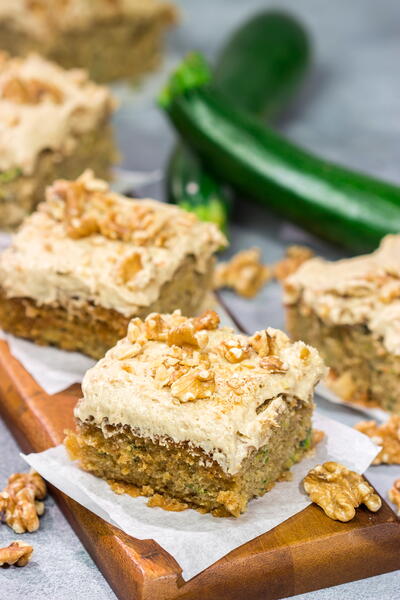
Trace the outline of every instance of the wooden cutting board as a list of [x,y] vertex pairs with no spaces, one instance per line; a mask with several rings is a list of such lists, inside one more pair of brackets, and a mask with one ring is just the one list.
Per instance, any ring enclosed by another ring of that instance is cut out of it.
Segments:
[[[273,600],[400,569],[400,522],[385,501],[379,513],[371,513],[361,507],[354,520],[346,524],[330,520],[318,506],[312,505],[277,527],[240,547],[189,581],[183,581],[179,564],[153,540],[141,540],[130,537],[101,519],[53,487],[52,492],[63,512],[117,595],[122,600],[171,600],[175,599],[196,600]],[[80,388],[77,384],[64,392],[51,396],[47,395],[15,358],[10,355],[7,344],[0,340],[0,411],[24,452],[38,452],[62,443],[64,430],[73,427],[73,408],[80,395]]]

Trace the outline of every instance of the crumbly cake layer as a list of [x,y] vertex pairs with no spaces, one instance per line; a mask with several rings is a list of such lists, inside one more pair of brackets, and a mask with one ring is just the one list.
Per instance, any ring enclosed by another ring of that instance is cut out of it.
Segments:
[[48,151],[42,151],[37,161],[34,175],[23,175],[18,168],[12,169],[7,173],[0,174],[0,227],[7,229],[14,228],[21,223],[24,218],[32,212],[43,197],[46,187],[61,176],[72,179],[78,177],[84,166],[92,168],[98,176],[109,179],[111,175],[110,168],[116,157],[116,152],[110,127],[105,123],[92,132],[85,133],[79,140],[79,144],[72,155],[63,156],[56,152]]
[[[79,351],[98,360],[126,334],[129,319],[116,311],[80,301],[71,301],[67,307],[56,305],[40,305],[30,298],[7,298],[0,286],[0,323],[3,330],[23,338],[29,339],[40,345],[54,345],[66,350]],[[179,305],[184,313],[190,316],[198,313],[203,302],[205,290],[209,289],[212,280],[213,262],[211,258],[208,267],[204,273],[197,273],[194,268],[194,260],[188,257],[178,270],[173,280],[167,282],[163,285],[158,299],[150,306],[140,310],[135,316],[143,317],[152,311],[163,311]]]
[[364,325],[329,325],[314,313],[309,311],[308,307],[300,303],[289,307],[287,313],[287,327],[294,339],[304,339],[319,350],[325,361],[331,367],[331,371],[325,383],[336,393],[346,401],[358,403],[368,406],[377,406],[394,413],[400,414],[400,399],[399,392],[400,370],[400,357],[389,352],[378,338]]
[[[0,8],[0,33],[3,47],[13,55],[23,56],[34,51],[46,56],[67,68],[78,67],[85,68],[96,81],[108,81],[119,78],[137,76],[155,67],[158,63],[162,48],[162,40],[164,32],[177,21],[177,12],[171,4],[154,0],[126,0],[122,2],[109,2],[109,0],[71,0],[67,3],[61,2],[43,3],[42,10],[30,10],[25,0],[16,0],[12,2],[2,2]],[[55,4],[59,5],[57,9],[53,9]]]
[[296,398],[300,405],[311,406],[314,387],[326,370],[316,350],[300,342],[292,344],[283,332],[269,328],[250,337],[235,333],[231,328],[219,327],[219,316],[211,310],[198,317],[189,320],[177,311],[171,315],[150,314],[145,320],[133,319],[129,325],[127,335],[93,368],[86,373],[82,384],[83,398],[74,410],[76,418],[103,428],[106,435],[108,426],[128,425],[135,435],[154,440],[164,436],[177,443],[188,442],[192,447],[200,448],[228,474],[235,475],[241,470],[243,461],[256,449],[268,444],[274,433],[294,410],[290,399]]
[[250,453],[237,474],[229,475],[200,448],[192,447],[186,442],[177,443],[167,438],[156,440],[135,436],[130,427],[115,427],[108,425],[102,428],[91,423],[79,423],[77,432],[68,434],[65,443],[71,459],[78,460],[81,468],[105,479],[131,484],[139,488],[144,495],[163,494],[169,498],[176,499],[191,507],[199,508],[218,516],[239,516],[246,508],[248,501],[267,492],[290,466],[300,460],[310,441],[312,405],[299,404],[296,400],[287,398],[287,402],[293,408],[274,430],[268,444]]
[[307,309],[316,315],[328,326],[341,325],[355,325],[366,326],[373,336],[380,341],[389,353],[400,357],[400,235],[388,235],[382,241],[379,249],[369,255],[332,262],[318,258],[313,258],[305,263],[291,276],[285,281],[285,305],[292,306],[301,303],[303,311]]
[[5,53],[0,53],[0,171],[2,175],[12,169],[18,168],[24,176],[34,175],[37,163],[44,151],[57,153],[60,158],[70,156],[76,151],[82,136],[102,127],[110,116],[114,106],[111,94],[106,87],[100,86],[90,81],[84,71],[75,69],[67,71],[37,55],[31,55],[24,59],[8,57]]
[[[174,206],[147,199],[134,200],[111,192],[106,182],[94,178],[92,172],[88,171],[75,181],[58,180],[47,191],[46,202],[40,204],[37,211],[27,219],[13,239],[12,245],[0,255],[0,285],[8,298],[30,298],[40,305],[68,307],[72,303],[90,304],[115,311],[126,317],[141,314],[159,300],[164,285],[175,280],[178,269],[189,259],[203,283],[208,283],[207,275],[213,253],[227,242],[215,225],[201,222],[193,215]],[[179,307],[181,299],[177,299],[177,304],[169,305],[167,311]],[[174,284],[185,294],[176,280]],[[202,295],[208,292],[207,288],[201,290]]]

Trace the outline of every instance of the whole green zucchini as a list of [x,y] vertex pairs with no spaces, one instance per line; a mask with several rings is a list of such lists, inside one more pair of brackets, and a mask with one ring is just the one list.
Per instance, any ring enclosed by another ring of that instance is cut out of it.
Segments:
[[[272,117],[285,103],[291,96],[303,77],[310,61],[310,43],[306,32],[299,22],[285,13],[277,10],[268,10],[255,15],[233,33],[217,58],[213,75],[213,86],[223,93],[242,109],[259,116]],[[177,204],[185,209],[196,213],[201,220],[212,221],[225,231],[231,204],[231,192],[208,172],[197,158],[185,148],[183,144],[178,144],[171,156],[167,169],[166,184],[166,193],[168,201]]]
[[400,232],[400,188],[396,186],[326,161],[298,147],[237,108],[209,85],[211,75],[208,67],[201,55],[193,54],[187,57],[174,73],[160,96],[159,101],[177,130],[187,143],[222,180],[226,180],[243,193],[326,239],[340,244],[354,251],[369,251],[375,248],[384,234]]

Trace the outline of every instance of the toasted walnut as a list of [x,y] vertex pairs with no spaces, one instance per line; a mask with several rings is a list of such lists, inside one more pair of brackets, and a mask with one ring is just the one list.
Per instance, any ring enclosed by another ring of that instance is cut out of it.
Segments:
[[29,562],[31,558],[33,551],[33,547],[25,542],[18,541],[14,541],[8,546],[0,549],[0,566],[7,564],[21,567],[26,566]]
[[282,361],[279,357],[275,356],[268,356],[260,359],[260,366],[264,369],[271,373],[276,374],[282,374],[288,372],[288,365]]
[[142,269],[143,268],[141,255],[137,252],[134,252],[129,255],[124,257],[117,265],[117,279],[120,283],[125,284],[129,284]]
[[122,344],[118,344],[112,351],[112,356],[116,359],[121,361],[128,360],[137,356],[142,352],[143,348],[142,344],[137,342],[130,345]]
[[[61,220],[64,220],[68,236],[75,239],[85,237],[97,233],[109,239],[135,243],[140,246],[152,243],[163,246],[171,236],[167,213],[163,211],[157,211],[154,207],[147,204],[138,202],[134,203],[125,201],[111,191],[107,183],[101,180],[95,179],[92,171],[86,170],[76,181],[58,180],[47,189],[46,196],[47,202],[44,210],[50,210],[52,215],[56,200],[62,202],[64,210]],[[55,219],[59,217],[59,209],[56,209]]]
[[220,319],[218,315],[215,311],[211,310],[206,310],[201,316],[193,318],[193,324],[196,331],[203,330],[203,329],[208,330],[213,330],[217,329],[220,323]]
[[222,355],[228,362],[233,363],[239,363],[245,359],[249,357],[250,351],[249,346],[245,344],[238,338],[227,340],[222,342],[220,346],[220,351]]
[[214,374],[211,369],[193,368],[176,380],[171,387],[171,394],[182,402],[188,402],[211,397],[215,390],[215,385]]
[[159,341],[166,342],[168,335],[168,328],[166,323],[163,317],[158,313],[152,313],[146,317],[145,322],[145,330],[146,336],[148,340]]
[[38,473],[31,471],[28,473],[16,473],[9,478],[7,485],[0,495],[0,507],[4,515],[5,522],[17,533],[31,532],[37,530],[39,526],[39,521],[38,517],[42,515],[44,511],[44,503],[39,501],[44,499],[47,492],[45,482]]
[[324,511],[326,515],[332,519],[344,522],[350,521],[355,515],[355,509],[363,503],[370,511],[375,512],[380,509],[382,503],[380,498],[364,477],[340,464],[335,462],[327,462],[322,465],[318,465],[309,471],[303,481],[304,488],[312,501],[320,506]]
[[394,481],[394,482],[391,489],[389,491],[389,497],[390,501],[394,503],[397,507],[399,516],[400,514],[400,479],[398,479]]
[[281,281],[285,280],[290,275],[297,271],[302,264],[314,256],[314,252],[310,248],[299,245],[294,245],[287,248],[284,259],[276,263],[273,268],[273,273],[275,278]]
[[63,100],[63,94],[59,88],[52,84],[35,78],[25,79],[18,77],[12,77],[4,84],[1,95],[5,99],[20,104],[39,104],[44,101],[49,100],[56,104],[60,104]]
[[355,425],[355,429],[363,433],[371,438],[373,442],[382,447],[382,448],[378,455],[374,458],[373,464],[400,464],[400,415],[392,415],[385,424],[379,425],[374,421],[363,421]]
[[255,247],[238,253],[228,262],[217,265],[214,278],[214,285],[215,289],[226,287],[234,289],[236,293],[244,297],[249,298],[253,297],[259,292],[266,282],[270,280],[272,275],[269,267],[261,263],[261,251]]
[[169,345],[184,346],[188,345],[197,348],[204,348],[208,342],[208,335],[204,330],[196,331],[195,327],[192,320],[187,319],[182,323],[172,328],[168,331],[167,342]]
[[311,354],[310,349],[306,346],[302,346],[300,350],[300,359],[304,361],[305,362],[309,359]]
[[129,323],[127,331],[127,340],[133,344],[136,342],[144,342],[146,339],[145,323],[139,318],[133,318]]
[[256,352],[261,358],[266,357],[276,352],[276,346],[274,338],[265,330],[256,332],[253,336],[249,338],[249,344]]

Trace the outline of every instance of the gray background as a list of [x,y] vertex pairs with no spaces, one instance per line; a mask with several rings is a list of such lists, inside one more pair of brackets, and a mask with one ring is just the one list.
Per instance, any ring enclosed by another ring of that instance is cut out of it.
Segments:
[[[307,24],[314,37],[315,62],[312,73],[300,94],[280,120],[279,128],[301,144],[332,159],[400,183],[400,76],[400,0],[300,0],[273,2],[250,0],[179,0],[183,13],[183,25],[169,38],[169,54],[162,72],[150,78],[137,91],[121,84],[114,87],[121,104],[114,121],[122,155],[122,165],[125,169],[146,171],[162,168],[174,137],[162,115],[154,108],[153,98],[169,67],[188,49],[199,49],[211,57],[228,31],[257,9],[271,6],[289,9]],[[50,497],[46,503],[47,510],[38,532],[20,537],[35,546],[34,559],[26,569],[0,569],[0,599],[28,597],[32,600],[77,598],[103,600],[116,597]],[[231,234],[232,244],[229,253],[254,245],[262,248],[265,260],[274,261],[281,256],[285,245],[304,241],[329,258],[341,256],[338,250],[306,235],[299,229],[243,202],[238,208]],[[398,572],[299,596],[303,600],[364,599],[394,600],[399,598],[399,576]],[[226,293],[226,300],[248,330],[268,325],[283,326],[277,286],[269,285],[255,300],[245,301]],[[11,472],[26,469],[18,454],[18,448],[4,425],[0,422],[1,459],[0,464],[0,487]],[[400,475],[399,467],[374,467],[367,474],[384,496],[395,477]],[[351,425],[360,420],[360,415],[350,409],[334,406],[319,398],[318,403],[321,412]],[[0,547],[17,537],[7,526],[0,526]],[[162,199],[162,184],[139,191]]]

